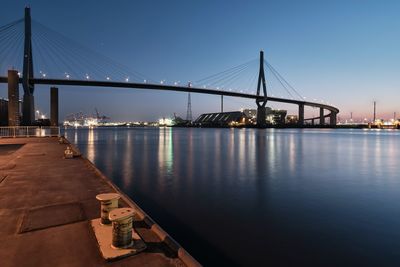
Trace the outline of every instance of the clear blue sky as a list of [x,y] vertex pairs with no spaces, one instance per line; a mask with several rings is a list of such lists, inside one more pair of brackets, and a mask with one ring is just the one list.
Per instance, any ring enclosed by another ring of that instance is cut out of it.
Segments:
[[[268,61],[299,91],[310,100],[315,99],[328,101],[341,109],[340,117],[347,118],[352,110],[354,117],[372,117],[372,101],[377,100],[379,117],[390,118],[395,110],[400,116],[400,108],[398,104],[400,83],[400,1],[214,1],[62,1],[45,1],[35,0],[30,3],[33,18],[72,39],[156,80],[183,81],[195,80],[242,63],[257,57],[260,49],[264,50]],[[61,107],[61,120],[66,114],[81,111],[91,114],[95,107],[115,120],[153,120],[176,113],[185,117],[187,94],[153,91],[60,87]],[[3,0],[0,12],[0,26],[23,16],[23,9],[27,2],[18,0]],[[219,110],[219,97],[192,94],[192,107],[194,115]],[[37,87],[35,94],[37,106],[48,114],[49,90],[45,87]],[[255,103],[243,99],[225,98],[225,110],[236,110],[242,107],[255,107]],[[297,112],[295,107],[274,104],[273,107],[287,108],[291,114]],[[1,96],[7,96],[3,85],[0,90]]]

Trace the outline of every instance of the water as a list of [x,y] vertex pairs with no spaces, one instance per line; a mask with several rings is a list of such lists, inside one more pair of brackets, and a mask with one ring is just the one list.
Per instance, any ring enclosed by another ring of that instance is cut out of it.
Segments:
[[66,130],[66,137],[77,145],[88,158],[198,260],[207,266],[400,266],[400,178],[399,169],[400,147],[400,131],[359,130],[231,129],[139,128],[99,128],[95,129]]

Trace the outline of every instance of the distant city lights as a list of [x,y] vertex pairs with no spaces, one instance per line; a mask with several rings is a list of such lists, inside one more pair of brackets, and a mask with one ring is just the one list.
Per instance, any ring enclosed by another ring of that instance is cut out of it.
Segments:
[[173,120],[168,118],[161,118],[163,119],[159,119],[158,124],[159,122],[159,126],[172,126],[173,124]]

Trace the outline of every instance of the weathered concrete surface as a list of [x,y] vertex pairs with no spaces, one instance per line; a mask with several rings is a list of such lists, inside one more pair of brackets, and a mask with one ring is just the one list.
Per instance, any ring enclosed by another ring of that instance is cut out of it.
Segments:
[[[134,224],[136,230],[146,243],[147,249],[140,254],[113,262],[107,262],[101,257],[95,237],[88,222],[92,219],[100,217],[100,205],[95,196],[100,193],[117,192],[116,188],[87,160],[83,158],[63,159],[63,152],[67,145],[58,143],[56,138],[17,138],[15,139],[0,139],[0,266],[4,267],[11,266],[183,266],[188,265],[195,266],[199,264],[194,260],[138,207],[129,199],[125,195],[120,201],[120,207],[129,206],[137,209],[139,213],[135,215]],[[2,144],[25,144],[14,152]]]

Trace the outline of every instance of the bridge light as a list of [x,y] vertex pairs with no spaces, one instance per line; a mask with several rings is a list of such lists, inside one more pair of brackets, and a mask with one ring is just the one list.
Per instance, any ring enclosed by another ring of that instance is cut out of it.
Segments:
[[42,77],[44,77],[45,79],[46,75],[45,72],[44,74],[43,72]]
[[18,74],[19,78],[21,75],[21,73],[19,71]]
[[86,79],[89,80],[90,78],[88,74],[86,74]]
[[125,80],[125,82],[129,82],[129,77],[126,77]]
[[110,78],[110,77],[106,77],[106,78],[109,82]]
[[144,83],[147,83],[147,80],[145,78]]
[[69,79],[70,77],[70,75],[68,74],[66,74],[66,78]]

